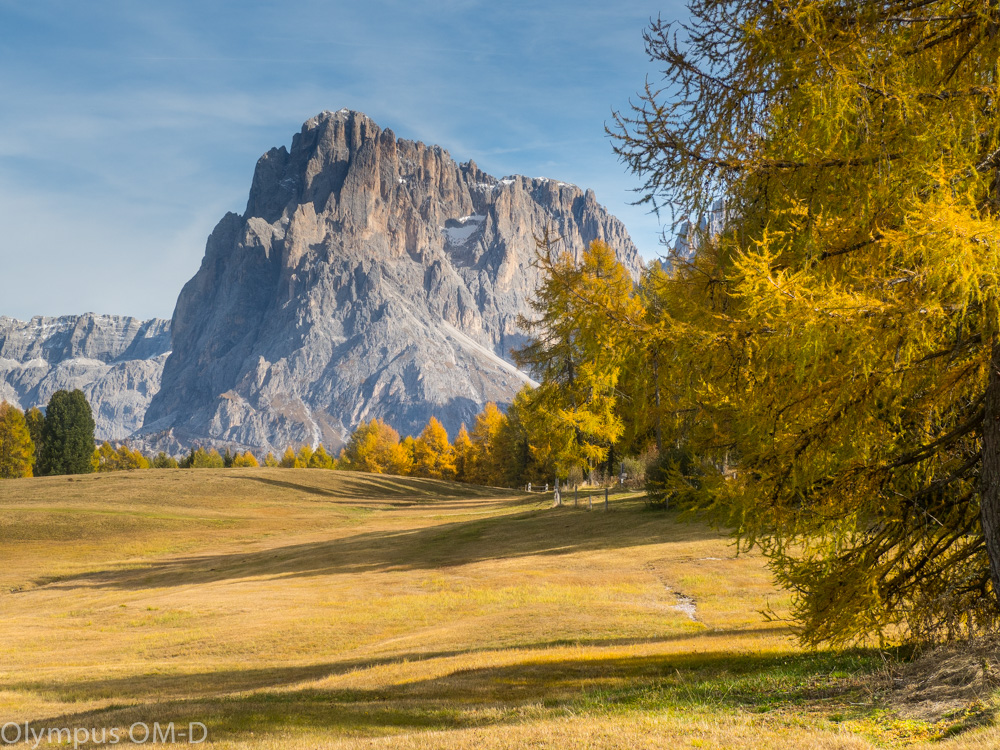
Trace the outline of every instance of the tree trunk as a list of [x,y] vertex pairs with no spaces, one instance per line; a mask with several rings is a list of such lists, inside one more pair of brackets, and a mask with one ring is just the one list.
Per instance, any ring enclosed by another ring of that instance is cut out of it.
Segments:
[[981,522],[989,563],[994,596],[1000,609],[1000,344],[995,336],[992,344],[985,403],[985,411],[982,430],[982,467],[980,481]]

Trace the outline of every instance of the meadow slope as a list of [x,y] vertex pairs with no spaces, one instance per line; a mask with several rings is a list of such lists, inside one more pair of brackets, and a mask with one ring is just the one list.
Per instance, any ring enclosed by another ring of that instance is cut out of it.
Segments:
[[858,748],[932,745],[949,749],[1000,746],[987,695],[977,711],[932,722],[900,718],[886,703],[892,657],[872,651],[802,652],[786,623],[766,621],[762,608],[781,613],[788,604],[757,555],[738,555],[720,532],[645,508],[637,497],[615,496],[609,510],[551,506],[551,498],[433,481],[313,470],[248,469],[142,472],[0,481],[0,723],[21,722],[36,728],[127,728],[135,723],[202,722],[209,730],[203,748],[425,747],[458,748],[584,747],[595,748]]

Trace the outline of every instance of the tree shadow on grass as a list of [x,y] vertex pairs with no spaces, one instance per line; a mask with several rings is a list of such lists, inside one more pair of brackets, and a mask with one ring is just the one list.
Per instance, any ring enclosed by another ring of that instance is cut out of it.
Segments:
[[492,559],[506,559],[540,555],[563,555],[589,551],[617,549],[669,542],[720,538],[720,534],[700,525],[678,523],[672,514],[650,514],[635,510],[625,524],[619,514],[575,512],[571,509],[549,510],[536,509],[500,516],[454,522],[415,529],[365,532],[343,538],[281,546],[263,550],[171,558],[140,567],[91,572],[38,583],[49,587],[66,589],[80,587],[134,590],[191,585],[247,578],[278,579],[393,570],[418,570],[453,567]]
[[[774,655],[713,651],[660,655],[547,659],[544,654],[528,654],[515,664],[456,669],[444,675],[416,681],[402,680],[373,690],[293,686],[391,662],[430,660],[473,652],[447,652],[408,655],[391,659],[263,670],[246,670],[171,677],[178,682],[168,691],[161,690],[163,675],[140,676],[129,682],[86,680],[63,687],[84,699],[126,698],[136,704],[30,720],[36,726],[128,726],[134,722],[202,722],[208,727],[211,740],[238,739],[248,732],[262,733],[300,729],[376,737],[399,729],[456,729],[521,721],[528,706],[564,714],[661,711],[669,709],[759,713],[787,707],[843,708],[865,701],[874,710],[872,689],[886,654],[873,650]],[[219,686],[214,695],[196,690],[212,683]],[[132,692],[124,697],[119,691],[131,685]],[[189,697],[181,697],[186,685]]]
[[546,651],[563,648],[609,648],[669,643],[689,640],[711,642],[752,634],[788,635],[791,629],[782,625],[769,625],[752,631],[741,629],[724,629],[677,633],[653,637],[557,639],[521,643],[506,649],[490,647],[443,650],[412,651],[314,664],[219,670],[209,672],[171,673],[155,672],[137,675],[59,680],[7,682],[6,689],[31,693],[51,701],[72,702],[81,700],[150,701],[189,699],[205,700],[261,690],[279,690],[357,671],[362,671],[388,665],[426,662],[457,657],[504,653],[512,650],[533,652],[532,659],[544,658]]
[[[243,473],[225,478],[239,482],[253,482],[270,486],[338,500],[365,501],[392,504],[414,504],[443,499],[465,498],[470,499],[484,499],[520,495],[510,490],[475,486],[431,479],[371,474],[356,472],[325,472],[321,470],[282,470],[281,475],[288,474],[289,478],[278,479],[272,475],[278,472],[273,470],[266,475]],[[290,481],[292,477],[299,481]]]

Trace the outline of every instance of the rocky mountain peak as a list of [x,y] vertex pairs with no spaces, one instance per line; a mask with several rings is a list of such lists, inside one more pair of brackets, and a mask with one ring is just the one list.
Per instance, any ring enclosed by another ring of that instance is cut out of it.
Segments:
[[273,148],[258,160],[245,213],[224,216],[209,238],[201,269],[182,291],[173,318],[174,350],[166,364],[162,388],[147,413],[144,431],[187,442],[213,442],[279,450],[290,444],[323,442],[335,448],[360,422],[378,415],[404,433],[416,432],[434,414],[453,433],[489,400],[507,404],[527,378],[509,363],[510,350],[525,340],[517,324],[540,280],[534,265],[535,239],[546,227],[577,255],[593,240],[600,239],[617,249],[623,262],[637,274],[642,263],[624,227],[598,204],[594,192],[552,179],[489,176],[471,161],[458,165],[442,147],[398,138],[362,113],[342,109],[309,118],[288,148]]
[[140,320],[131,317],[88,313],[83,315],[54,317],[37,316],[26,322],[0,315],[0,398],[20,408],[44,407],[55,390],[82,388],[93,409],[97,439],[120,440],[126,438],[142,425],[146,409],[160,385],[161,375],[171,344],[169,321],[156,319]]

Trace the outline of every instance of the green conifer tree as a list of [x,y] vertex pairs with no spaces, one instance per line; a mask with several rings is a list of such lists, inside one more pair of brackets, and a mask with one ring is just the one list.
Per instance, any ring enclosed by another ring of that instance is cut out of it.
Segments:
[[36,459],[40,457],[43,449],[43,442],[44,414],[38,407],[33,407],[26,411],[24,415],[35,450]]
[[93,469],[92,459],[95,448],[94,435],[95,425],[90,406],[83,392],[78,389],[71,392],[60,390],[53,394],[46,409],[42,432],[43,451],[40,462],[40,473],[47,475],[92,473]]
[[161,451],[156,456],[151,463],[152,468],[157,469],[161,469],[178,468],[179,466],[177,459],[171,456],[168,456],[165,452]]

